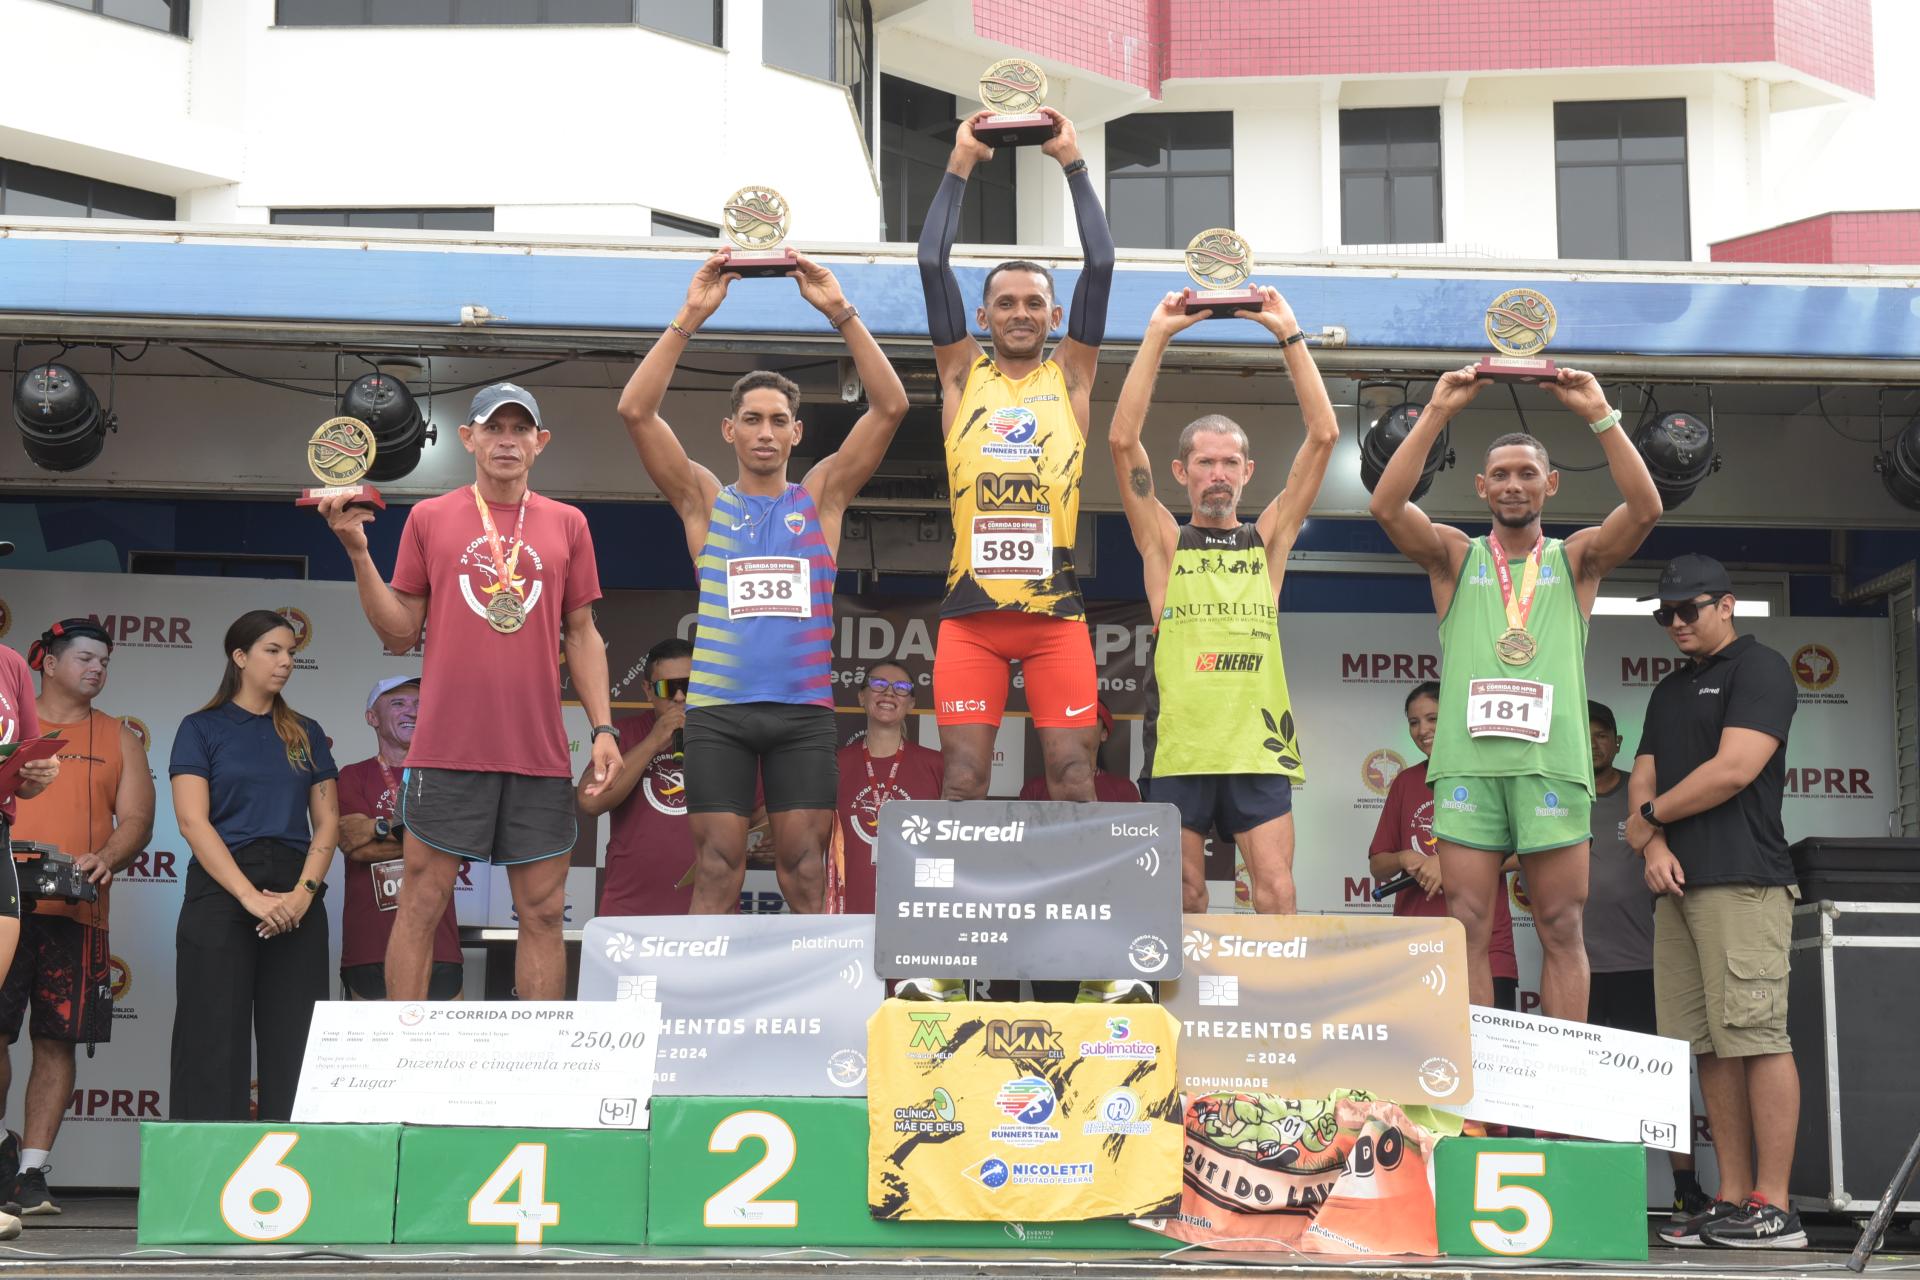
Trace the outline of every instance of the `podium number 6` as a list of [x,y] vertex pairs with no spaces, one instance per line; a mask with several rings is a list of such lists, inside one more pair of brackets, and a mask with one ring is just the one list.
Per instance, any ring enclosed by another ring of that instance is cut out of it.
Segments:
[[[225,1223],[235,1234],[254,1242],[280,1241],[298,1230],[308,1217],[312,1202],[310,1186],[301,1174],[281,1163],[300,1139],[297,1133],[278,1132],[265,1134],[229,1178],[220,1196],[220,1212]],[[275,1197],[273,1209],[261,1212],[255,1201],[263,1195]]]
[[743,1111],[725,1117],[713,1130],[709,1143],[710,1153],[735,1153],[747,1139],[760,1139],[766,1148],[761,1159],[705,1201],[704,1225],[711,1228],[750,1227],[797,1227],[799,1215],[796,1200],[762,1201],[757,1198],[791,1172],[798,1146],[791,1128],[780,1117],[764,1111]]
[[1517,1230],[1508,1231],[1492,1220],[1476,1219],[1469,1223],[1474,1239],[1490,1252],[1509,1256],[1531,1254],[1545,1246],[1552,1235],[1553,1217],[1550,1203],[1533,1187],[1504,1184],[1503,1178],[1543,1177],[1545,1173],[1545,1152],[1480,1152],[1476,1157],[1473,1207],[1476,1212],[1493,1213],[1512,1210],[1522,1213],[1523,1223]]
[[[560,1220],[560,1205],[545,1200],[544,1182],[547,1170],[547,1148],[545,1143],[521,1143],[516,1145],[469,1200],[469,1225],[514,1227],[516,1244],[541,1244],[544,1227],[557,1225]],[[518,1182],[519,1196],[512,1201],[506,1200],[506,1193]]]

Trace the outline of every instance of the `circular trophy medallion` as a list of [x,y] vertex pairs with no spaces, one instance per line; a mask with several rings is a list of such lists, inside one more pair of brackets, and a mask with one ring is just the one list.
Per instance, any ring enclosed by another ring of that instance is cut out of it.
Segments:
[[1044,103],[1048,88],[1046,75],[1040,66],[1024,58],[1007,58],[992,64],[981,76],[978,86],[980,99],[987,109],[997,114],[1021,114],[1034,112]]
[[1500,353],[1512,357],[1532,357],[1541,352],[1554,337],[1557,325],[1556,311],[1547,298],[1535,290],[1522,288],[1508,291],[1498,296],[1489,306],[1485,315],[1485,332],[1490,342]]
[[516,632],[524,626],[527,619],[524,602],[509,588],[503,587],[489,601],[485,610],[486,621],[496,631],[505,634]]
[[323,422],[310,439],[307,446],[307,458],[311,473],[325,485],[342,486],[355,484],[365,476],[372,465],[376,454],[376,444],[371,428],[361,420],[350,416],[339,416]]
[[742,250],[767,250],[780,243],[788,233],[792,213],[784,197],[770,187],[746,186],[734,193],[725,203],[723,213],[725,235]]
[[1252,251],[1246,240],[1231,229],[1215,228],[1201,231],[1189,243],[1185,251],[1185,262],[1189,275],[1204,290],[1232,290],[1245,283],[1252,273]]
[[1537,643],[1530,633],[1518,627],[1509,627],[1496,641],[1496,653],[1501,661],[1511,666],[1522,666],[1531,662],[1537,653]]

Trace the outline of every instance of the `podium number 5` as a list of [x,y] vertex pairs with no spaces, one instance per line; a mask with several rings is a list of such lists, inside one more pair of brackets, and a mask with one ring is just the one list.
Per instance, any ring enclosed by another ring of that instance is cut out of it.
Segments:
[[[308,1217],[312,1202],[310,1186],[301,1174],[281,1163],[300,1139],[297,1133],[278,1132],[265,1134],[229,1178],[220,1196],[220,1212],[228,1228],[243,1238],[258,1242],[271,1242],[285,1238],[298,1230]],[[270,1210],[260,1211],[255,1202],[263,1195],[272,1195],[276,1201]]]
[[725,1117],[713,1130],[709,1143],[710,1153],[736,1153],[745,1140],[757,1138],[766,1146],[761,1159],[705,1201],[704,1225],[711,1228],[750,1227],[797,1227],[799,1215],[797,1202],[791,1200],[765,1201],[757,1199],[792,1171],[798,1147],[791,1128],[780,1117],[764,1111],[743,1111]]
[[1550,1204],[1535,1188],[1503,1183],[1503,1178],[1539,1178],[1545,1175],[1545,1152],[1481,1152],[1476,1155],[1473,1210],[1483,1213],[1518,1211],[1524,1219],[1520,1227],[1510,1231],[1491,1220],[1475,1219],[1468,1224],[1476,1241],[1489,1252],[1505,1255],[1530,1255],[1546,1245],[1552,1235],[1553,1217]]
[[[547,1148],[545,1143],[521,1143],[516,1145],[469,1200],[469,1224],[479,1226],[510,1226],[514,1228],[516,1244],[541,1244],[544,1227],[556,1226],[560,1220],[560,1205],[545,1200],[544,1184],[547,1168]],[[517,1182],[520,1194],[513,1201],[506,1200],[506,1194]]]

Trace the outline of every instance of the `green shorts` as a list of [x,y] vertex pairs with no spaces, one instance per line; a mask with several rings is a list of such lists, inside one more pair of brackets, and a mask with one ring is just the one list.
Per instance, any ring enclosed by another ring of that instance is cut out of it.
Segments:
[[1432,830],[1435,838],[1466,847],[1502,853],[1530,854],[1578,844],[1590,838],[1591,794],[1577,783],[1531,775],[1490,778],[1462,777],[1431,779],[1434,801]]

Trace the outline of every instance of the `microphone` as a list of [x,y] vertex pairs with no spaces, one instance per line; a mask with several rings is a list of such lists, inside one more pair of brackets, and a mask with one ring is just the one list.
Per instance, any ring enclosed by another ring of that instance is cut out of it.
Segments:
[[683,730],[676,729],[672,735],[670,743],[671,752],[676,759],[682,759],[684,755],[684,735]]
[[1404,891],[1418,883],[1410,872],[1403,871],[1388,879],[1380,882],[1371,890],[1371,898],[1376,902]]

